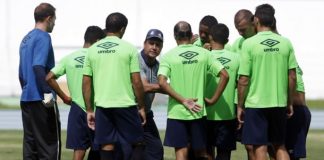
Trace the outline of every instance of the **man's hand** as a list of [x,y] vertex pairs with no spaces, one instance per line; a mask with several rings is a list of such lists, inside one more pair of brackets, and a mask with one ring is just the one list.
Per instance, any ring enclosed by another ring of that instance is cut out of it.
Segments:
[[72,101],[72,98],[67,96],[68,97],[66,97],[63,99],[62,99],[65,104],[70,105],[71,105]]
[[142,123],[141,123],[143,127],[146,123],[146,118],[145,107],[140,107],[142,108],[138,109],[138,111],[142,121]]
[[287,110],[287,117],[290,118],[292,117],[294,113],[293,106],[294,105],[288,105]]
[[203,45],[203,49],[204,48],[210,51],[212,50],[212,48],[210,43],[206,43]]
[[87,111],[87,119],[88,127],[93,130],[95,130],[95,113],[92,111]]
[[244,109],[241,107],[237,107],[237,117],[239,124],[238,123],[238,128],[236,129],[240,129],[242,125],[244,122]]
[[196,98],[194,99],[185,99],[182,104],[189,110],[192,112],[197,112],[201,111],[201,109],[202,107],[195,102],[199,99]]
[[44,100],[42,100],[42,104],[43,103],[45,107],[53,107],[55,102],[54,98],[52,93],[44,93]]

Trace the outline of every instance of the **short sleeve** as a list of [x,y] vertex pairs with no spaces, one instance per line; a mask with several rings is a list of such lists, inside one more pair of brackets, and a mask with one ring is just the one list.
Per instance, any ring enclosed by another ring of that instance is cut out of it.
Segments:
[[167,77],[171,76],[170,75],[171,68],[169,63],[167,59],[167,55],[164,55],[161,59],[159,68],[158,73],[158,75],[163,75]]
[[240,58],[240,64],[238,74],[241,75],[250,76],[251,72],[252,64],[252,59],[249,46],[247,42],[246,44],[247,41],[244,41],[242,46],[242,50]]
[[85,75],[92,76],[93,74],[92,65],[91,67],[90,53],[91,55],[90,50],[87,55],[86,57],[85,55],[85,60],[83,68],[83,75]]
[[130,58],[130,72],[132,73],[136,72],[140,72],[139,63],[139,57],[138,57],[139,55],[136,49],[137,48],[133,48],[131,51]]
[[66,60],[67,58],[65,57],[50,71],[53,72],[56,77],[58,78],[63,75],[66,74]]

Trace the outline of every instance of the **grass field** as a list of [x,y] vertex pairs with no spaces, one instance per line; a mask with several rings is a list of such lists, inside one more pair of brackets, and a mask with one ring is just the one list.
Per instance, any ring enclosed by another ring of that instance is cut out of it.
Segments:
[[[0,130],[0,160],[22,160],[22,137],[23,131]],[[311,130],[308,135],[307,144],[307,154],[308,160],[322,160],[324,156],[324,130]],[[66,132],[62,130],[62,160],[72,160],[72,151],[65,149]],[[238,149],[232,153],[232,160],[246,160],[246,154],[242,145],[238,143]],[[165,160],[175,160],[173,148],[166,147],[165,150]],[[161,134],[162,140],[164,137],[164,133],[162,130]]]

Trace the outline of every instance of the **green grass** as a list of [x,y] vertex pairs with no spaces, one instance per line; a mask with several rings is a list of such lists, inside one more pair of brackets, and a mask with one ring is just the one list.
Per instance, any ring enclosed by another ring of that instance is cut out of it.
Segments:
[[[23,132],[20,130],[0,130],[0,160],[22,160],[22,140]],[[324,137],[324,130],[311,130],[308,135],[307,144],[307,159],[312,160],[321,160],[324,155],[323,151]],[[237,150],[232,152],[232,160],[246,160],[246,153],[243,146],[240,144],[237,145]],[[62,131],[62,160],[72,159],[72,151],[65,149],[66,131]],[[174,152],[173,148],[165,147],[165,160],[175,160]],[[162,130],[161,134],[162,140],[164,137],[164,133]]]

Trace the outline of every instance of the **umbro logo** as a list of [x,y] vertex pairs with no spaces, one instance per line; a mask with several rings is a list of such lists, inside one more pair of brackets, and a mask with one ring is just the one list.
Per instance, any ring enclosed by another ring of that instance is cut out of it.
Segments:
[[75,60],[80,63],[83,64],[84,64],[84,62],[85,56],[79,56],[81,57],[77,57],[73,60]]
[[222,65],[226,65],[225,64],[230,62],[231,60],[227,58],[223,57],[218,57],[217,59]]
[[109,42],[104,42],[106,43],[102,43],[96,46],[104,49],[109,49],[113,47],[120,45],[115,43]]
[[200,55],[196,52],[189,51],[182,53],[178,56],[180,56],[188,60],[192,59],[193,58],[198,55]]
[[269,47],[272,47],[280,43],[279,41],[271,39],[267,39],[263,41],[259,44],[261,44]]

